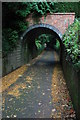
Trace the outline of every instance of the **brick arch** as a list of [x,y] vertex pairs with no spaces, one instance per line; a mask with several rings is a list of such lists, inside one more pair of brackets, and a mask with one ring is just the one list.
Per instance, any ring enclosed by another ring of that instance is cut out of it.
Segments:
[[52,34],[53,35],[60,40],[62,40],[62,33],[55,27],[51,25],[47,24],[41,24],[43,23],[40,24],[36,24],[31,26],[22,34],[21,39],[21,40],[26,39],[28,39],[29,42],[29,39],[35,38],[34,39],[40,35],[45,33],[46,34]]

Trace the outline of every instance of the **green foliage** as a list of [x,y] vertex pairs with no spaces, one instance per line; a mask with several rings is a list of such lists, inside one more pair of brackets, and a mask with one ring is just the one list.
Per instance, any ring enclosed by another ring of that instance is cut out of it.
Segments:
[[28,22],[21,21],[17,21],[16,24],[16,28],[18,32],[23,32],[27,29],[28,23]]
[[54,46],[56,50],[59,50],[60,48],[60,44],[59,40],[56,40],[56,45]]
[[44,34],[40,35],[36,40],[35,38],[35,43],[37,47],[38,50],[41,51],[47,46],[44,45],[52,40],[52,35],[48,34]]
[[[25,4],[21,3],[16,3],[18,2],[14,3],[3,3],[2,8],[3,6],[3,28],[10,28],[14,30],[16,29],[18,32],[25,31],[23,30],[27,29],[28,24],[24,19],[26,16],[25,10],[26,6],[26,2]],[[21,14],[19,14],[20,11]],[[25,17],[24,14],[23,13],[25,13]]]
[[63,12],[61,13],[70,12],[75,12],[77,18],[80,17],[80,9],[79,11],[80,6],[80,2],[57,2],[56,4],[55,2],[54,8],[54,12]]
[[35,43],[36,45],[38,50],[42,48],[41,41],[40,41],[37,39],[36,38]]
[[67,59],[66,57],[67,60],[72,62],[74,65],[75,66],[76,66],[80,67],[80,39],[79,41],[80,37],[79,39],[80,33],[80,22],[76,19],[74,23],[70,26],[69,27],[67,31],[65,33],[63,37],[63,42],[65,46],[67,54]]
[[48,34],[44,34],[40,35],[38,39],[39,39],[40,42],[41,40],[41,44],[43,44],[47,42],[50,42],[52,35]]
[[3,56],[7,54],[8,53],[14,49],[12,48],[15,48],[17,44],[18,38],[18,34],[16,30],[13,31],[12,29],[4,29],[3,32],[3,39],[2,43],[3,41],[2,45],[3,51]]
[[2,34],[3,32],[2,36],[3,42],[2,46],[3,44],[3,56],[7,54],[11,51],[16,47],[19,36],[23,31],[27,29],[28,24],[26,21],[25,23],[24,16],[20,15],[18,12],[18,10],[22,11],[22,14],[25,9],[25,4],[21,3],[13,2],[15,3],[6,3],[8,2],[4,3],[2,4],[3,12],[2,10],[3,14],[2,18],[3,22],[2,20],[3,26],[2,24],[3,29]]

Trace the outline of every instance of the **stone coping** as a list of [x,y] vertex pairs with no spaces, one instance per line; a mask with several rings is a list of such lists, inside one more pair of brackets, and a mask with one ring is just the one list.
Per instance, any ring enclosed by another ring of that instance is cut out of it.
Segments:
[[47,14],[50,15],[75,15],[75,13],[71,12],[73,13],[57,13]]

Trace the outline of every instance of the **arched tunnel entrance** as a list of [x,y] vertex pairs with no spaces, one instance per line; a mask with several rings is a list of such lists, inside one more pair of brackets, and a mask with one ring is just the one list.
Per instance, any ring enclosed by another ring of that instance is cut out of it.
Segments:
[[[48,24],[38,24],[36,25],[30,26],[23,34],[21,37],[21,39],[22,39],[29,36],[31,37],[30,35],[34,35],[32,37],[35,36],[36,37],[40,35],[41,34],[46,33],[50,34],[49,33],[53,35],[55,35],[61,39],[62,41],[62,35],[60,31],[56,28],[55,27]],[[33,33],[35,34],[32,34]]]
[[[38,24],[31,26],[25,31],[21,37],[23,47],[25,45],[26,47],[26,43],[29,45],[27,46],[29,49],[32,57],[33,59],[36,55],[37,57],[37,49],[35,43],[35,39],[37,39],[40,35],[44,34],[48,35],[47,34],[51,35],[53,39],[50,41],[50,44],[54,44],[56,40],[58,40],[60,44],[60,57],[61,55],[61,51],[62,39],[62,35],[60,31],[56,28],[55,27],[48,24]],[[49,45],[48,43],[47,47]],[[23,48],[25,49],[25,47]],[[24,59],[24,56],[23,57]]]

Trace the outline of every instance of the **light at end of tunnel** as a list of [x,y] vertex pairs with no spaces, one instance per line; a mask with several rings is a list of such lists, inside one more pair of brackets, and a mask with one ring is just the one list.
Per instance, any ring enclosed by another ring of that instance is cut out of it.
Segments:
[[20,39],[23,40],[23,37],[21,35]]

